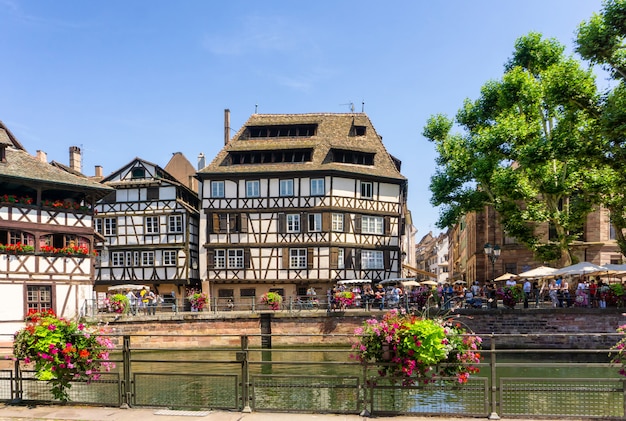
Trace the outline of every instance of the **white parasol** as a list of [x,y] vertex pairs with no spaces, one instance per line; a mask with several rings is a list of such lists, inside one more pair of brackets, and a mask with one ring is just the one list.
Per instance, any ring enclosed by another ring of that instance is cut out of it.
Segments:
[[592,263],[588,262],[581,262],[576,264],[564,267],[556,271],[551,275],[558,276],[564,275],[562,276],[580,275],[593,273],[607,270],[602,266],[596,265]]
[[371,283],[371,280],[365,279],[354,279],[350,280],[342,280],[337,282],[337,284],[342,285],[354,285],[367,284]]
[[512,277],[517,279],[518,275],[512,273],[508,273],[508,272],[494,279],[494,281],[499,281],[508,280]]
[[517,277],[522,278],[540,278],[552,276],[558,269],[550,267],[544,266],[540,266],[531,270],[518,274]]
[[117,285],[108,287],[109,292],[110,291],[131,290],[141,290],[145,288],[149,289],[149,287],[145,285],[129,284],[125,284],[121,285]]

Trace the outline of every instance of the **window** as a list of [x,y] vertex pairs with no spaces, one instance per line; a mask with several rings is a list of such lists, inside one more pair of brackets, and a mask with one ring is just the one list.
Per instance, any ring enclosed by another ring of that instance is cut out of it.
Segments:
[[20,244],[34,246],[34,235],[27,233],[19,231],[11,231],[9,235],[9,244]]
[[298,214],[288,214],[287,216],[286,214],[287,228],[287,232],[290,233],[296,233],[300,232],[300,215]]
[[289,269],[307,269],[307,249],[289,249]]
[[361,182],[360,186],[361,188],[361,198],[365,198],[369,199],[373,198],[373,186],[372,182]]
[[383,217],[367,216],[362,216],[361,221],[361,232],[364,234],[375,234],[382,235],[383,233],[384,221]]
[[142,252],[141,253],[141,265],[144,266],[150,266],[154,265],[154,251],[144,251]]
[[166,266],[176,266],[177,260],[177,251],[173,250],[167,250],[163,251],[163,264]]
[[133,265],[133,253],[129,251],[125,253],[126,261],[126,266],[128,267],[132,267]]
[[255,297],[256,295],[256,289],[254,288],[242,288],[240,291],[240,297]]
[[96,218],[92,221],[94,221],[94,230],[99,233],[102,234],[103,234],[103,220],[100,218]]
[[144,168],[136,167],[137,168],[133,168],[131,172],[131,178],[134,179],[141,179],[145,178],[145,170]]
[[244,268],[244,253],[243,249],[233,249],[228,251],[228,268],[233,269]]
[[112,266],[116,267],[120,267],[124,266],[124,257],[125,253],[123,252],[112,252],[111,255],[111,262]]
[[344,214],[334,213],[332,215],[332,222],[331,227],[332,231],[337,232],[343,232],[344,230]]
[[294,183],[292,179],[288,179],[290,180],[280,180],[280,191],[279,193],[281,197],[289,197],[294,195]]
[[260,195],[260,182],[257,180],[253,180],[249,181],[246,181],[246,197],[250,198],[259,197]]
[[310,192],[311,196],[323,196],[325,193],[324,180],[325,179],[322,178],[318,179],[311,179],[310,182]]
[[182,233],[183,231],[183,216],[179,214],[175,215],[170,215],[168,219],[168,224],[169,232],[172,233]]
[[145,230],[146,234],[158,234],[159,232],[159,218],[155,216],[149,216],[145,217]]
[[314,213],[316,214],[309,214],[308,217],[308,228],[309,232],[321,232],[322,230],[322,214],[318,213]]
[[148,187],[147,190],[146,195],[146,199],[149,200],[159,200],[159,187]]
[[52,286],[43,286],[39,285],[35,286],[31,285],[27,285],[27,311],[35,310],[40,311],[50,309],[52,308]]
[[104,218],[103,220],[104,230],[103,235],[108,236],[113,236],[117,234],[117,219],[115,218]]
[[345,249],[341,248],[337,249],[337,268],[340,269],[344,269],[345,267]]
[[515,262],[506,262],[504,263],[505,273],[518,273],[517,268],[517,263]]
[[211,197],[214,198],[224,198],[225,196],[224,181],[212,181],[211,184]]
[[361,253],[361,265],[362,269],[384,269],[383,252],[379,251],[363,250]]
[[220,250],[215,250],[214,257],[214,268],[217,269],[225,269],[226,267],[226,250],[222,249],[218,249]]

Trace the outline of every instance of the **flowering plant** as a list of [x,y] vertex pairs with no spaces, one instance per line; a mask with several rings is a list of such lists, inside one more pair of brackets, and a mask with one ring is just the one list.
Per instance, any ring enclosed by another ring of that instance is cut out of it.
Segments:
[[517,302],[521,301],[523,298],[522,285],[509,285],[498,289],[497,294],[498,298],[502,299],[504,306],[510,308],[514,308]]
[[129,299],[123,294],[118,293],[114,295],[108,299],[108,303],[112,311],[118,313],[127,313],[129,308]]
[[354,303],[355,298],[355,294],[353,292],[349,291],[340,291],[335,294],[335,298],[339,303],[341,307],[345,307],[350,306]]
[[32,198],[27,196],[23,196],[19,197],[15,195],[3,194],[5,195],[0,195],[0,202],[5,203],[15,203],[31,205],[33,203],[33,199]]
[[434,376],[455,377],[459,383],[466,383],[470,374],[478,372],[478,368],[472,364],[480,363],[480,349],[482,340],[479,336],[468,335],[460,325],[448,320],[427,318],[402,314],[395,310],[390,310],[381,320],[371,319],[367,320],[362,327],[356,329],[357,340],[352,347],[356,352],[352,357],[363,363],[375,363],[379,365],[379,375],[401,380],[404,385],[411,385],[421,381],[425,383],[431,381]]
[[[611,358],[611,363],[620,366],[619,374],[625,376],[626,376],[626,324],[618,327],[617,330],[618,333],[623,334],[621,340],[616,343],[610,350],[618,352]],[[610,357],[613,354],[609,354]]]
[[205,307],[208,300],[207,295],[195,289],[190,289],[187,294],[187,298],[191,305],[192,309],[197,310],[201,310]]
[[0,244],[0,251],[6,251],[6,252],[15,254],[20,253],[30,253],[34,252],[34,246],[25,244],[18,242],[19,243],[11,244]]
[[272,310],[277,310],[279,309],[283,299],[281,295],[279,293],[275,292],[267,292],[261,296],[261,303],[269,305]]
[[68,390],[71,386],[72,381],[81,380],[89,382],[98,379],[102,370],[108,371],[115,366],[109,362],[109,349],[114,347],[109,338],[101,336],[102,332],[56,316],[52,310],[46,310],[39,312],[31,309],[26,318],[27,325],[15,334],[13,345],[14,360],[22,360],[27,364],[34,363],[35,375],[37,379],[49,382],[53,396],[64,402],[69,400]]

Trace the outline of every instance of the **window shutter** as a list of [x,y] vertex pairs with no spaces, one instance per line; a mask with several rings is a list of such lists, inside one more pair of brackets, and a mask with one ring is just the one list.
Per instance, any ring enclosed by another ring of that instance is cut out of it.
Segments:
[[358,214],[354,216],[354,233],[359,234],[362,232],[361,227],[362,222],[362,218],[360,214]]
[[282,263],[283,269],[289,269],[289,248],[283,248]]
[[278,216],[278,233],[285,233],[286,231],[286,217],[285,213],[279,213]]
[[238,229],[237,225],[238,221],[238,214],[234,213],[228,215],[228,222],[229,228],[228,232],[230,233],[234,233],[238,232]]
[[244,268],[250,268],[250,251],[249,249],[245,249],[244,252]]
[[248,231],[248,214],[246,213],[242,213],[238,216],[240,216],[240,227],[239,232],[243,233],[247,233]]
[[326,212],[322,214],[322,231],[325,232],[330,232],[331,230],[331,220],[332,214],[328,212]]
[[353,249],[345,249],[344,256],[344,267],[345,269],[349,269],[354,268],[353,261]]
[[389,270],[391,266],[390,251],[388,250],[384,250],[383,253],[384,270]]
[[207,265],[209,269],[213,269],[215,266],[215,251],[213,250],[208,250],[207,253]]
[[338,250],[335,246],[330,249],[330,261],[329,263],[330,269],[337,269],[338,267]]
[[355,249],[354,264],[354,269],[357,270],[361,270],[361,249]]
[[309,270],[313,269],[313,263],[314,249],[312,248],[307,248],[307,269]]
[[300,232],[304,233],[308,232],[308,218],[309,214],[305,212],[302,212],[300,217],[300,221],[301,227]]
[[217,213],[213,213],[212,216],[212,232],[215,233],[219,233],[220,231],[220,225],[219,214]]
[[390,235],[391,231],[391,219],[389,215],[388,215],[384,217],[384,230],[383,234],[386,235]]

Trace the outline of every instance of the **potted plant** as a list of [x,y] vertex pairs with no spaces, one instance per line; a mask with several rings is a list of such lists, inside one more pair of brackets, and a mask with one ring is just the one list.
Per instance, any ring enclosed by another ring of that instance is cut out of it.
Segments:
[[370,319],[355,331],[356,340],[353,346],[354,358],[363,363],[377,365],[379,375],[388,376],[394,381],[398,381],[405,385],[411,385],[419,382],[428,383],[436,376],[453,377],[460,383],[466,383],[470,374],[477,372],[478,368],[474,365],[480,361],[480,350],[482,339],[475,335],[469,335],[461,325],[451,320],[438,319],[402,314],[396,310],[390,310],[381,320]]
[[267,292],[261,296],[260,302],[267,305],[273,310],[278,310],[283,300],[282,296],[279,293],[275,292]]
[[626,324],[618,327],[617,332],[622,335],[621,339],[610,349],[616,352],[614,356],[612,357],[611,362],[613,365],[617,365],[620,367],[619,371],[619,375],[626,376]]
[[206,306],[208,299],[207,295],[196,289],[190,289],[187,294],[187,299],[190,303],[192,312],[202,311],[205,306]]
[[355,295],[353,292],[349,291],[340,291],[335,294],[335,298],[339,304],[340,308],[345,308],[352,305],[353,304],[355,299]]
[[502,299],[503,305],[508,308],[514,308],[517,303],[523,299],[523,291],[521,285],[509,285],[498,289],[497,292],[498,298]]
[[115,365],[109,361],[109,349],[113,348],[113,344],[108,337],[102,335],[102,330],[57,317],[51,309],[39,312],[31,310],[26,317],[26,326],[15,334],[13,345],[13,354],[14,360],[20,360],[27,364],[34,364],[35,375],[37,379],[47,381],[51,386],[51,392],[55,398],[65,402],[69,400],[68,390],[71,386],[71,381],[90,381],[99,379],[101,371],[110,371]]
[[123,314],[127,313],[129,309],[129,299],[123,294],[119,293],[113,295],[109,300],[109,305],[112,311],[116,313]]

